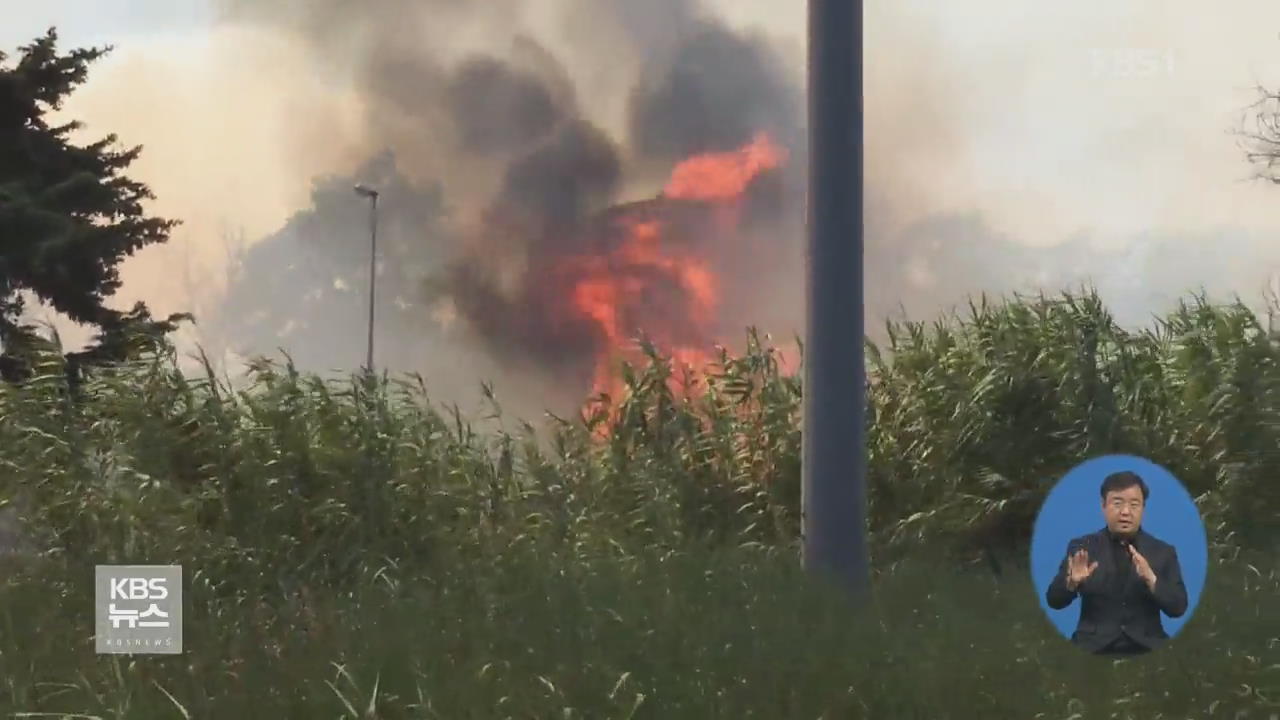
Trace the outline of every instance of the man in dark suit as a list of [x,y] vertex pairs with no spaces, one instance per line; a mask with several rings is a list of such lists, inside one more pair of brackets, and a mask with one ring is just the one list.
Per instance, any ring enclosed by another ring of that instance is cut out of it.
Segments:
[[1079,595],[1082,604],[1079,621],[1071,641],[1089,652],[1111,655],[1130,655],[1148,652],[1168,639],[1160,618],[1161,612],[1172,618],[1180,617],[1187,609],[1188,599],[1175,549],[1141,529],[1141,521],[1150,490],[1137,474],[1126,471],[1109,475],[1101,485],[1102,511],[1107,527],[1093,533],[1073,539],[1068,545],[1066,558],[1046,591],[1047,604],[1054,609],[1066,608]]

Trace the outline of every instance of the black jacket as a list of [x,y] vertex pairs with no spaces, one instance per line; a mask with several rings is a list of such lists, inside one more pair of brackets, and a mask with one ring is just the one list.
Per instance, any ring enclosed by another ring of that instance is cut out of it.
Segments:
[[1172,618],[1180,617],[1187,609],[1188,599],[1175,548],[1140,529],[1131,542],[1136,550],[1146,558],[1157,578],[1154,590],[1149,590],[1133,568],[1131,559],[1122,547],[1115,546],[1108,530],[1104,529],[1072,540],[1068,545],[1068,556],[1080,547],[1086,548],[1090,562],[1097,561],[1099,566],[1073,593],[1066,588],[1067,562],[1065,558],[1046,592],[1047,605],[1054,609],[1066,608],[1079,595],[1082,599],[1081,613],[1072,641],[1089,652],[1097,652],[1122,635],[1126,635],[1139,645],[1151,650],[1169,638],[1159,618],[1161,612]]

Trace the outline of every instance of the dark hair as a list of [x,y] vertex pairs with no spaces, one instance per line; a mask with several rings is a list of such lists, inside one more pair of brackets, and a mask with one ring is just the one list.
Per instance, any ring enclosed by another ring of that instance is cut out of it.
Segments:
[[1128,471],[1120,471],[1107,476],[1101,485],[1100,494],[1104,501],[1109,492],[1124,490],[1137,485],[1141,490],[1144,502],[1149,498],[1149,489],[1144,480],[1134,472]]

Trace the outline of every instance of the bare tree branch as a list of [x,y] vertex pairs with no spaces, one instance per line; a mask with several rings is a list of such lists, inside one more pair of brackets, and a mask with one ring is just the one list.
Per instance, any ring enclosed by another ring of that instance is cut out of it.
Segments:
[[1254,87],[1258,98],[1243,109],[1240,125],[1233,133],[1248,162],[1256,168],[1254,178],[1280,185],[1280,109],[1280,93],[1269,89],[1259,84]]

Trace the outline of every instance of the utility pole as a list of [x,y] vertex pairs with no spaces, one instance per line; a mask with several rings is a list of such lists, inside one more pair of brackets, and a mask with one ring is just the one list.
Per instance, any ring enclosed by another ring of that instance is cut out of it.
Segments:
[[[374,327],[376,299],[377,221],[377,206],[379,195],[377,191],[363,184],[356,184],[353,189],[357,194],[370,200],[370,254],[367,352],[365,368],[365,386],[371,396],[374,391]],[[365,459],[366,465],[364,488],[364,522],[360,523],[360,531],[363,545],[367,547],[376,539],[378,531],[379,506],[376,485],[378,475],[375,444],[370,442]]]
[[362,184],[354,186],[355,193],[370,199],[370,241],[371,245],[370,256],[369,299],[368,316],[368,331],[366,368],[369,372],[373,372],[374,334],[376,283],[377,224],[377,212],[378,192]]
[[862,193],[863,189],[862,0],[809,0],[808,79],[809,158],[806,345],[805,352],[802,488],[803,563],[808,572],[827,577],[857,594],[869,589],[869,566],[866,536],[866,468]]

